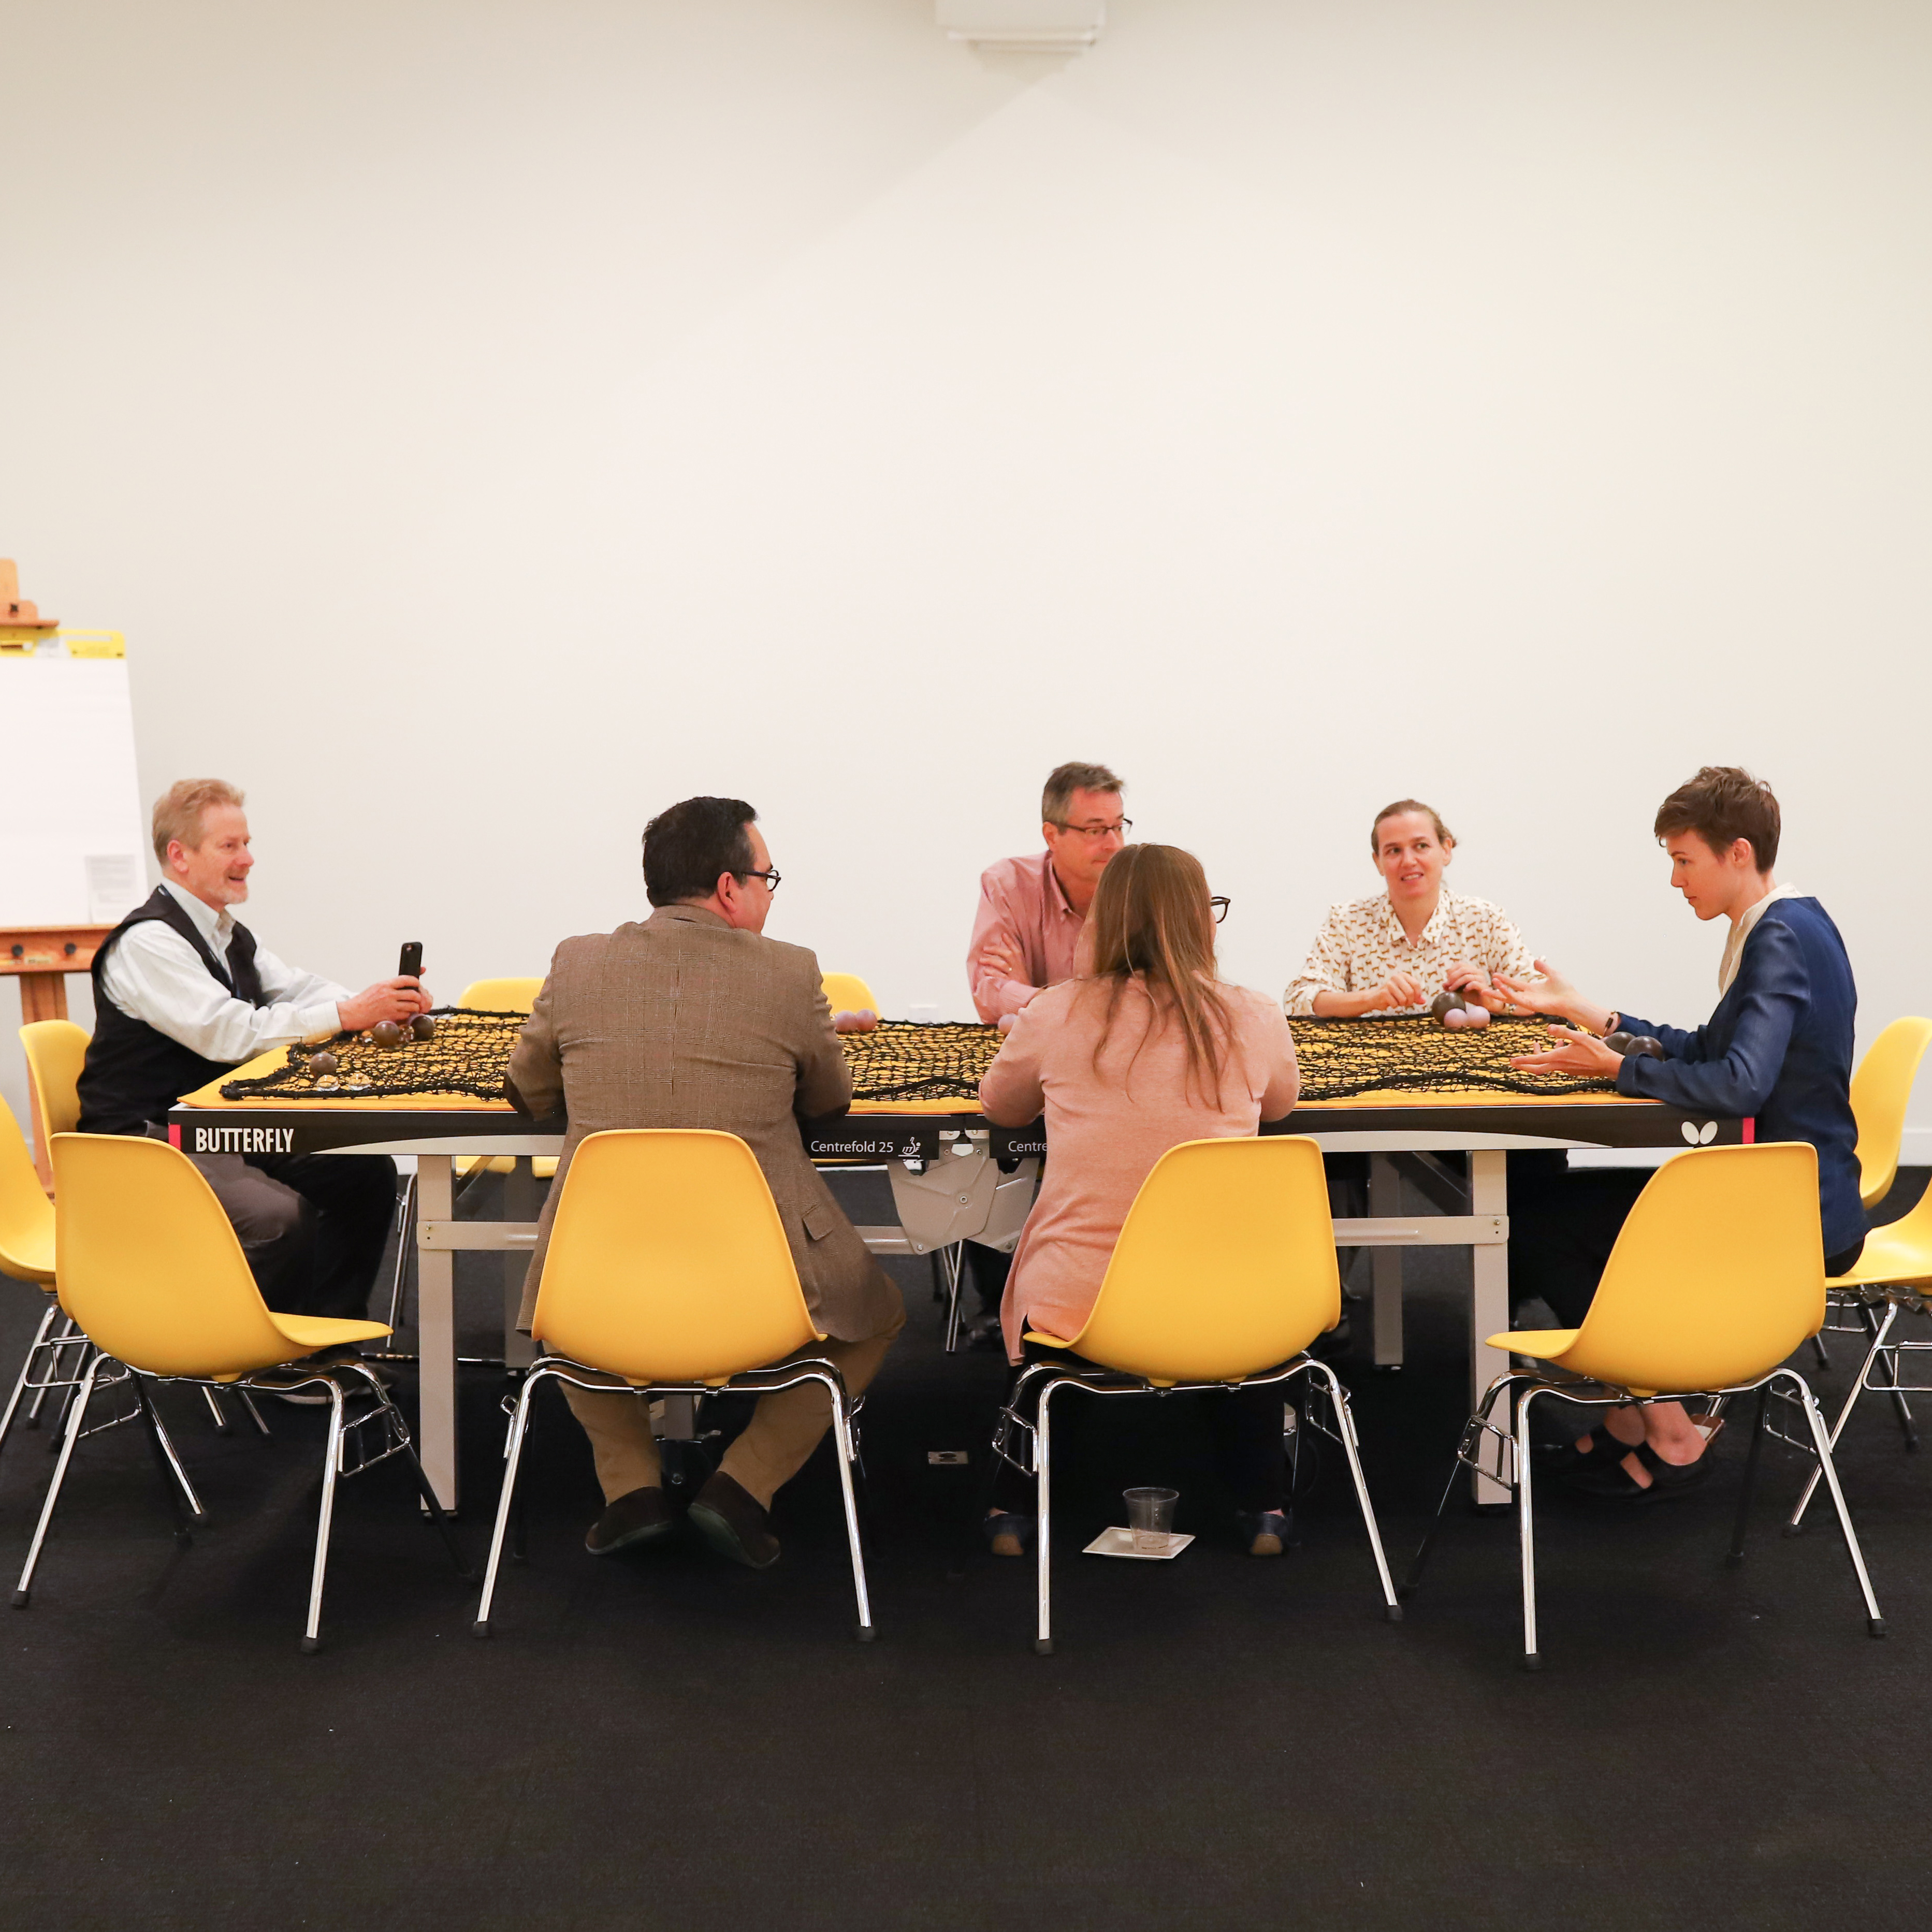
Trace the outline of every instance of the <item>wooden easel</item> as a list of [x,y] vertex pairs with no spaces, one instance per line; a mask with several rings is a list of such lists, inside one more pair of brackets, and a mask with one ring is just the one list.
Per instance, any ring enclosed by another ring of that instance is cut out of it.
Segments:
[[[14,976],[19,980],[22,1024],[68,1017],[65,975],[90,970],[96,951],[112,928],[112,926],[88,926],[0,927],[0,975]],[[35,1164],[44,1186],[51,1192],[52,1178],[46,1125],[41,1114],[38,1092],[32,1091],[32,1134]]]

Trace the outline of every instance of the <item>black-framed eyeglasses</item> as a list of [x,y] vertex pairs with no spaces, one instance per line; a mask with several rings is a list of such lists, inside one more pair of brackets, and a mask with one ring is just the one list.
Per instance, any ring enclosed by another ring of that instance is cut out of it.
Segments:
[[769,893],[776,893],[782,880],[782,874],[776,868],[768,868],[764,870],[752,870],[738,876],[749,878],[755,878],[763,880]]
[[1230,898],[1225,896],[1211,896],[1209,902],[1214,914],[1215,922],[1218,925],[1224,921],[1232,902]]
[[1133,820],[1124,818],[1116,823],[1106,824],[1072,825],[1062,821],[1052,821],[1063,832],[1090,839],[1097,839],[1116,832],[1124,840],[1132,828]]

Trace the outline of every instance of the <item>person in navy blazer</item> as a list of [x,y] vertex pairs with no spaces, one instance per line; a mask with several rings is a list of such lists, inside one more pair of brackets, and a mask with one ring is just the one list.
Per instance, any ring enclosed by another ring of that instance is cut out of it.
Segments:
[[[1686,1031],[1595,1004],[1540,959],[1541,982],[1516,982],[1498,974],[1495,1003],[1564,1018],[1586,1032],[1552,1028],[1558,1044],[1510,1063],[1520,1070],[1614,1076],[1620,1092],[1715,1116],[1754,1118],[1758,1141],[1806,1141],[1817,1150],[1825,1270],[1835,1276],[1857,1261],[1866,1232],[1850,1091],[1857,992],[1850,962],[1838,928],[1816,899],[1773,878],[1782,818],[1771,787],[1738,767],[1706,766],[1660,806],[1653,830],[1671,859],[1671,880],[1700,920],[1728,919],[1731,926],[1719,974],[1720,1000],[1705,1024]],[[1601,1171],[1548,1177],[1512,1200],[1512,1287],[1540,1294],[1566,1326],[1580,1322],[1643,1176]],[[1582,1436],[1569,1472],[1582,1486],[1631,1501],[1653,1501],[1688,1490],[1708,1473],[1708,1436],[1677,1403],[1606,1412],[1607,1437]],[[1662,1056],[1617,1052],[1604,1036],[1619,1034],[1658,1042]]]

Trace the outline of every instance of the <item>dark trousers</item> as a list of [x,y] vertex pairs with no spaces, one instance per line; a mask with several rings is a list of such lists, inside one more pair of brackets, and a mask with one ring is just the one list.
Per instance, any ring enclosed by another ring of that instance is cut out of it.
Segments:
[[[1238,1510],[1254,1514],[1285,1509],[1287,1486],[1283,1435],[1285,1384],[1274,1383],[1209,1393],[1202,1397],[1222,1473]],[[996,1466],[992,1498],[992,1506],[1006,1511],[1029,1512],[1035,1504],[1032,1479],[1002,1460]],[[1025,1364],[1069,1358],[1029,1342],[1024,1344]],[[1061,1397],[1056,1413],[1060,1430],[1088,1398]],[[1031,1422],[1042,1377],[1031,1382],[1020,1413]]]
[[[1512,1156],[1509,1190],[1510,1238],[1509,1246],[1510,1295],[1512,1307],[1532,1297],[1544,1300],[1564,1327],[1580,1326],[1625,1219],[1651,1175],[1648,1170],[1612,1168],[1576,1170],[1534,1167]],[[1862,1238],[1855,1247],[1826,1259],[1826,1273],[1835,1276],[1855,1264],[1863,1246]]]
[[970,1241],[963,1244],[965,1265],[977,1297],[982,1316],[997,1317],[1012,1262],[1011,1254]]
[[264,1300],[272,1310],[286,1313],[349,1319],[367,1318],[370,1294],[393,1221],[396,1196],[396,1166],[387,1156],[328,1155],[190,1155],[232,1222]]

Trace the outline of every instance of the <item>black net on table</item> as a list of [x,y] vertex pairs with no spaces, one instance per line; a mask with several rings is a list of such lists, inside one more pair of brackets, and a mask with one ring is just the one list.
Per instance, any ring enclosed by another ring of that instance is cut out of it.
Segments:
[[[1370,1020],[1298,1018],[1292,1022],[1304,1100],[1340,1100],[1372,1091],[1490,1091],[1544,1096],[1615,1090],[1610,1079],[1517,1072],[1508,1062],[1551,1043],[1543,1020],[1498,1018],[1484,1029],[1451,1030],[1425,1016]],[[282,1066],[267,1075],[223,1084],[224,1099],[337,1100],[459,1094],[488,1101],[506,1099],[508,1064],[525,1014],[447,1008],[436,1010],[435,1036],[383,1049],[360,1035],[289,1047]],[[853,1076],[855,1101],[976,1100],[980,1082],[1002,1042],[996,1028],[970,1024],[882,1021],[873,1032],[840,1036]],[[338,1060],[333,1073],[311,1073],[310,1056],[323,1049]]]
[[1303,1101],[1346,1100],[1371,1091],[1476,1090],[1532,1095],[1554,1095],[1616,1091],[1614,1079],[1520,1071],[1509,1066],[1510,1058],[1538,1052],[1553,1046],[1546,1022],[1539,1018],[1492,1018],[1487,1027],[1451,1030],[1428,1016],[1364,1020],[1298,1017],[1290,1022],[1300,1069]]
[[[284,1064],[266,1075],[225,1082],[219,1090],[224,1100],[302,1099],[322,1103],[338,1100],[458,1094],[485,1100],[505,1100],[509,1058],[526,1014],[442,1007],[434,1010],[435,1034],[428,1041],[416,1041],[405,1031],[401,1045],[388,1049],[374,1044],[366,1034],[340,1034],[330,1040],[292,1046],[286,1050]],[[320,1076],[309,1071],[311,1056],[323,1051],[335,1057],[334,1072]]]

